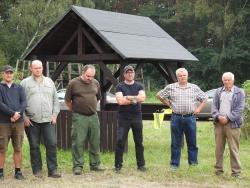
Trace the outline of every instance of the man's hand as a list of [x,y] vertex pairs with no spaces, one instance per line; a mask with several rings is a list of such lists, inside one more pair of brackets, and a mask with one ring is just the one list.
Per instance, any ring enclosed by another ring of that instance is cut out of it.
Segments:
[[57,117],[52,116],[51,124],[53,125],[57,125],[56,124]]
[[20,112],[15,112],[15,114],[10,118],[12,118],[16,121],[21,117]]
[[33,126],[33,125],[29,118],[25,118],[24,121],[25,128],[26,127]]
[[15,123],[16,120],[12,117],[11,116],[10,121],[13,123]]
[[228,118],[225,116],[220,116],[222,115],[218,116],[218,122],[222,125],[226,125],[228,122]]

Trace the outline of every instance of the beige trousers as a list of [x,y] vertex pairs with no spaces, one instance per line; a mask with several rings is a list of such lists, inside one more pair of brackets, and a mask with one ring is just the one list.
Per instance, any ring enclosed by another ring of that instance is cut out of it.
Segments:
[[239,146],[241,129],[240,128],[236,128],[232,129],[230,123],[223,125],[217,123],[214,130],[215,132],[215,144],[216,142],[215,155],[216,159],[215,170],[217,172],[223,172],[223,156],[225,148],[226,140],[227,142],[229,147],[230,155],[230,161],[231,165],[232,175],[235,175],[240,174],[241,170],[241,166],[239,154]]

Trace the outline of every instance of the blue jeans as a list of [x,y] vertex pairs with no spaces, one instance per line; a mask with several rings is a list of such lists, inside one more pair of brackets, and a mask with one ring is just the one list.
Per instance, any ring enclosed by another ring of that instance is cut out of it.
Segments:
[[170,164],[178,167],[180,163],[181,149],[181,144],[183,133],[185,134],[187,144],[188,152],[188,161],[189,165],[196,164],[198,163],[197,158],[198,152],[198,148],[196,144],[196,118],[195,116],[191,116],[185,117],[174,114],[172,114],[171,119],[171,160]]
[[40,149],[41,137],[43,137],[44,144],[46,149],[46,159],[48,171],[48,173],[52,173],[55,170],[57,170],[57,163],[56,150],[57,146],[56,133],[56,127],[50,123],[40,123],[32,122],[33,126],[26,127],[25,130],[29,142],[30,148],[30,154],[31,164],[32,170],[34,174],[42,170],[42,162]]

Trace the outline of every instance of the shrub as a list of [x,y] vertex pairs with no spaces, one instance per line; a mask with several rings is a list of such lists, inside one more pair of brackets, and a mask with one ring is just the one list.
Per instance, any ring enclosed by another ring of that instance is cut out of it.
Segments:
[[243,84],[243,88],[245,92],[245,101],[244,118],[244,126],[242,128],[242,133],[244,138],[247,139],[249,138],[250,134],[250,80],[246,80]]

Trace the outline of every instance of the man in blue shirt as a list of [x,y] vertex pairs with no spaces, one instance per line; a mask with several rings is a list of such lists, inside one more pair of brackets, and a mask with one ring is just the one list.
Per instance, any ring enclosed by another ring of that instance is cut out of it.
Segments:
[[0,85],[0,181],[3,181],[4,177],[4,173],[3,171],[5,158],[5,154],[7,150],[10,138],[12,139],[12,143],[14,150],[13,156],[15,167],[15,179],[19,180],[23,180],[24,178],[21,171],[22,151],[22,147],[24,131],[23,113],[26,107],[26,101],[25,94],[23,88],[19,85],[13,83],[13,69],[10,65],[3,66],[3,70],[2,77],[3,75],[3,80]]

